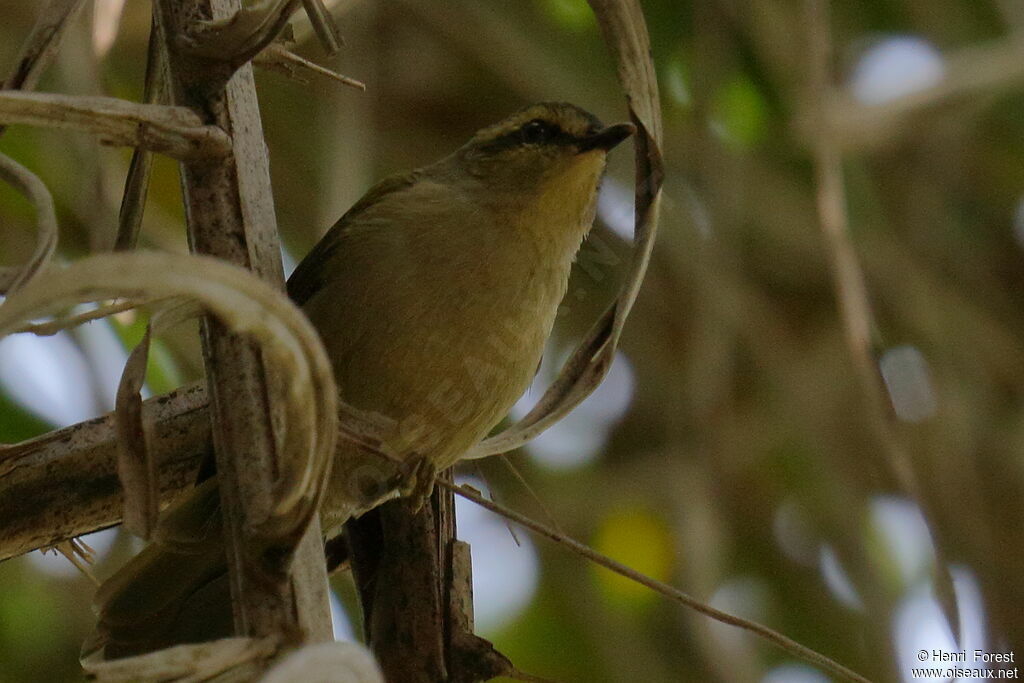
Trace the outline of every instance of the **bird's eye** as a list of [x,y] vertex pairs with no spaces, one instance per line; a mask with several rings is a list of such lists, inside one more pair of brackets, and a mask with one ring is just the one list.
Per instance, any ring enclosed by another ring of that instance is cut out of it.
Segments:
[[552,138],[555,132],[555,128],[551,124],[539,119],[535,119],[523,125],[520,131],[522,141],[526,144],[538,144],[546,142]]

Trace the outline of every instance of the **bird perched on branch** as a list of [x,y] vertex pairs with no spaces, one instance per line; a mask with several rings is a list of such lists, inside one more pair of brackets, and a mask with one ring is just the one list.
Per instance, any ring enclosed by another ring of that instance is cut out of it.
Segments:
[[[606,165],[606,153],[634,132],[632,124],[602,125],[594,115],[567,103],[541,103],[524,109],[474,135],[464,146],[432,165],[381,181],[349,210],[302,261],[288,282],[288,292],[318,330],[330,356],[342,400],[361,410],[384,415],[397,426],[392,450],[422,457],[421,481],[432,485],[432,473],[452,465],[499,422],[531,382],[566,288],[572,261],[594,218],[597,190]],[[211,479],[165,517],[153,543],[99,589],[99,629],[84,650],[115,657],[141,653],[183,642],[194,642],[230,634],[231,615],[215,480]],[[344,522],[394,494],[394,464],[361,454],[357,446],[341,444],[320,510],[325,532],[336,533]]]

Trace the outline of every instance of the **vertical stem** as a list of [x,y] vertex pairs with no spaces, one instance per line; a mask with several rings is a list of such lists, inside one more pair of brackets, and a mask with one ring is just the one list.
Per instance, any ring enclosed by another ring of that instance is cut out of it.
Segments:
[[819,219],[831,264],[835,289],[847,345],[853,361],[870,421],[886,455],[886,461],[903,492],[920,506],[927,520],[936,556],[935,587],[939,602],[954,633],[959,641],[960,625],[952,577],[942,544],[937,535],[936,516],[933,502],[924,495],[910,455],[897,435],[893,422],[893,413],[878,371],[872,337],[875,324],[864,276],[849,231],[841,153],[835,136],[829,130],[826,108],[832,90],[829,69],[832,49],[829,14],[829,0],[806,0],[805,6],[810,44],[810,94],[815,108],[814,159]]
[[446,470],[437,477],[446,485],[436,487],[428,503],[417,512],[409,500],[393,500],[348,523],[347,528],[352,567],[362,604],[365,636],[388,681],[408,683],[432,683],[439,681],[462,683],[487,680],[513,672],[512,664],[487,641],[473,634],[471,570],[468,544],[456,540],[456,528],[452,470]]
[[408,683],[430,683],[449,680],[446,662],[444,630],[443,579],[439,554],[439,490],[417,513],[409,500],[401,499],[388,502],[347,524],[353,571],[363,610],[364,636],[381,666],[387,680]]
[[[330,639],[331,631],[323,553],[318,519],[314,519],[301,539],[262,539],[254,531],[268,516],[274,503],[272,492],[280,467],[267,374],[259,350],[247,339],[230,333],[209,318],[203,324],[203,342],[212,412],[213,430],[236,633],[254,637],[278,635],[293,643]],[[280,287],[283,283],[268,165],[251,67],[247,64],[231,76],[231,67],[183,54],[177,41],[201,20],[229,15],[240,7],[238,0],[161,0],[156,3],[157,21],[167,52],[172,103],[192,107],[211,123],[220,126],[233,137],[233,154],[222,160],[182,165],[182,182],[190,244],[194,252],[212,255],[250,269]]]

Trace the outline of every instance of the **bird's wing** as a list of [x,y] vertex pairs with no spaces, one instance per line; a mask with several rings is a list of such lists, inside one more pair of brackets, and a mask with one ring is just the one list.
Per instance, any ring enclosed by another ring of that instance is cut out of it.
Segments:
[[343,238],[346,231],[361,214],[387,197],[413,185],[421,173],[420,169],[411,172],[388,177],[376,184],[340,218],[299,264],[288,280],[287,289],[290,298],[300,307],[322,286],[324,264],[343,243]]

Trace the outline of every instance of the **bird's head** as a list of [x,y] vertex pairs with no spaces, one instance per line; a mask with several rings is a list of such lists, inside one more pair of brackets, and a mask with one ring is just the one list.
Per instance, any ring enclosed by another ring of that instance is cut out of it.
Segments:
[[583,192],[592,195],[604,169],[607,152],[635,132],[633,124],[623,123],[605,126],[591,113],[568,103],[541,103],[524,108],[496,124],[481,130],[452,156],[462,170],[494,193],[507,197],[570,196]]

